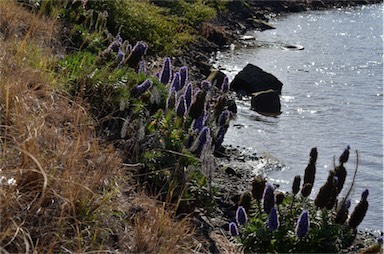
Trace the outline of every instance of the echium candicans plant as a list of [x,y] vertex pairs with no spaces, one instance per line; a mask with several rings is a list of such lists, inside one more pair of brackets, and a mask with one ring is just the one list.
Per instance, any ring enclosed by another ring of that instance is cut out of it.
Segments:
[[142,95],[146,92],[151,88],[153,84],[152,80],[148,79],[147,79],[142,83],[133,87],[131,93],[133,96],[138,97]]
[[316,197],[314,202],[317,207],[322,208],[326,207],[327,209],[332,206],[333,207],[335,200],[335,195],[337,195],[337,186],[336,188],[337,181],[335,178],[335,173],[332,169],[329,173],[326,183],[321,187]]
[[[96,61],[99,63],[103,63],[104,61],[108,61],[112,60],[116,63],[117,62],[120,67],[124,62],[126,58],[127,52],[124,48],[123,45],[122,40],[119,34],[114,37],[112,35],[110,36],[111,40],[111,41],[107,48],[99,54]],[[128,44],[128,41],[123,42],[127,44]]]
[[253,197],[255,200],[260,202],[263,196],[264,190],[267,182],[265,178],[261,176],[257,176],[253,179],[252,184],[252,193]]
[[345,166],[344,168],[344,163],[346,163],[348,161],[349,155],[350,146],[347,146],[347,147],[339,158],[340,165],[335,168],[335,176],[338,177],[338,186],[337,184],[338,193],[340,193],[341,192],[345,182],[347,176],[347,172]]
[[180,73],[178,72],[176,72],[173,78],[171,85],[171,86],[177,93],[180,89],[181,91],[180,77]]
[[171,61],[169,57],[166,57],[164,60],[162,68],[160,74],[159,78],[161,83],[166,84],[167,84],[171,81],[172,75],[171,65]]
[[273,207],[272,207],[269,215],[268,226],[268,228],[272,231],[277,230],[280,224],[279,222],[279,218],[277,210]]
[[137,69],[135,68],[137,68],[140,61],[143,60],[144,54],[145,56],[148,48],[148,45],[144,42],[140,41],[136,43],[129,55],[126,59],[125,61],[126,61],[129,67]]
[[223,83],[221,85],[221,89],[223,93],[227,93],[229,90],[230,86],[229,81],[227,76],[225,76],[223,80]]
[[310,223],[308,210],[303,210],[297,222],[297,224],[295,230],[296,235],[300,238],[303,238],[309,233]]
[[314,184],[315,176],[316,172],[316,168],[317,152],[317,148],[315,147],[311,149],[310,155],[310,159],[308,164],[306,168],[304,173],[304,177],[303,186],[308,183],[311,184],[311,188]]
[[207,121],[207,117],[204,113],[201,115],[196,119],[192,122],[192,126],[193,130],[201,131],[205,125],[206,119]]
[[247,191],[242,194],[242,195],[239,202],[239,207],[243,207],[248,214],[249,214],[251,209],[252,203],[252,194],[248,191]]
[[277,206],[281,205],[283,203],[285,196],[286,195],[282,192],[280,191],[276,191],[278,192],[275,192],[275,202]]
[[182,66],[182,68],[181,66],[179,70],[180,76],[180,85],[181,89],[183,88],[186,83],[187,85],[188,79],[188,67],[184,66]]
[[139,62],[138,73],[142,73],[145,74],[147,73],[146,66],[146,61],[144,60],[142,60]]
[[219,116],[217,120],[217,125],[221,127],[227,125],[228,125],[232,112],[228,111],[230,110],[227,110],[227,109],[223,111]]
[[201,89],[206,91],[210,89],[212,85],[210,81],[207,80],[203,80],[200,85],[200,87]]
[[117,53],[116,60],[118,63],[118,67],[121,66],[121,65],[123,62],[125,58],[125,53],[119,48]]
[[191,148],[192,152],[196,153],[198,157],[199,156],[200,156],[202,152],[207,145],[211,145],[209,144],[210,136],[210,130],[208,127],[204,126],[201,131],[199,135],[197,140],[195,142],[194,146]]
[[228,126],[222,126],[217,133],[216,137],[214,150],[215,152],[219,152],[222,148],[222,144],[224,140],[225,135],[228,129]]
[[186,88],[184,95],[187,109],[189,110],[190,107],[192,103],[192,98],[193,90],[192,83],[189,83]]
[[346,221],[348,217],[349,211],[349,209],[351,205],[351,200],[348,198],[344,198],[339,206],[338,210],[335,217],[335,222],[339,224],[344,224]]
[[248,217],[245,209],[243,206],[239,206],[236,212],[236,221],[238,225],[243,225],[248,221]]
[[300,185],[301,179],[300,175],[296,175],[294,178],[294,180],[292,186],[292,192],[294,196],[298,193],[300,189]]
[[177,116],[182,117],[184,117],[187,111],[187,109],[184,95],[181,95],[178,100],[177,104],[176,111]]
[[263,209],[265,213],[269,214],[271,209],[274,207],[275,202],[274,191],[275,189],[271,183],[267,183],[264,190],[263,197]]
[[196,148],[196,144],[192,147],[191,147],[193,144],[195,140],[205,125],[205,121],[206,121],[208,117],[203,112],[198,118],[193,120],[191,124],[188,138],[186,144],[186,148],[191,148],[191,150],[197,149]]
[[356,229],[358,226],[363,220],[365,216],[368,209],[368,203],[367,198],[369,194],[369,192],[367,188],[362,194],[361,197],[361,199],[354,209],[348,221],[348,224],[351,228]]
[[342,165],[347,162],[349,158],[349,154],[350,146],[348,145],[346,149],[343,152],[339,158],[340,165]]
[[233,222],[229,223],[229,232],[231,236],[235,236],[234,237],[239,235],[239,230],[237,225],[241,226],[247,223],[248,219],[248,217],[246,211],[243,206],[238,206],[235,217],[236,222]]
[[239,235],[239,231],[237,226],[235,222],[231,222],[229,225],[229,232],[231,236],[237,236]]
[[167,99],[166,100],[166,110],[174,108],[176,103],[176,92],[172,87],[172,85],[169,90]]

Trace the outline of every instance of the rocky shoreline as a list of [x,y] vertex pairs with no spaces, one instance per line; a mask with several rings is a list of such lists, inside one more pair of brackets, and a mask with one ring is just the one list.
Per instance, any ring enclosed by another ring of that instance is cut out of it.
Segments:
[[[368,0],[366,1],[251,1],[238,3],[232,2],[231,12],[227,15],[220,14],[216,20],[203,28],[211,30],[207,41],[202,41],[200,46],[175,59],[178,64],[183,64],[196,67],[191,71],[191,75],[198,79],[208,77],[213,69],[210,63],[211,53],[222,48],[228,48],[229,43],[239,46],[244,45],[243,35],[250,30],[264,30],[273,28],[268,22],[269,18],[278,15],[285,13],[346,7],[367,4],[381,3],[381,0]],[[250,189],[255,167],[261,169],[264,159],[258,155],[249,153],[245,148],[227,146],[223,155],[216,159],[217,169],[213,174],[211,186],[218,189],[218,194],[215,198],[217,206],[213,212],[208,215],[202,211],[196,211],[194,219],[198,234],[206,240],[206,250],[215,253],[220,252],[221,239],[218,243],[216,235],[225,234],[229,240],[228,224],[234,217],[242,193]],[[364,230],[358,230],[353,244],[349,248],[345,249],[340,253],[376,253],[382,251],[377,243],[378,233]],[[238,250],[236,244],[232,241],[235,247],[231,250]]]

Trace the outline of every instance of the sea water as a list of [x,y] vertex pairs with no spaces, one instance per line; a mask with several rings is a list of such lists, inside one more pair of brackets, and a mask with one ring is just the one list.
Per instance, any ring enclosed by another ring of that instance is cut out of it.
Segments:
[[[316,178],[311,197],[315,197],[319,189],[325,182],[329,171],[337,165],[339,157],[347,145],[351,146],[349,161],[345,164],[348,174],[344,189],[350,186],[356,165],[358,152],[358,170],[352,196],[352,210],[359,200],[363,190],[369,189],[369,208],[365,218],[360,227],[375,230],[383,230],[383,3],[350,8],[334,9],[322,11],[310,11],[278,16],[269,21],[277,29],[260,32],[253,31],[248,34],[254,36],[258,47],[246,47],[220,52],[216,55],[215,64],[227,74],[230,80],[249,63],[254,64],[276,76],[283,84],[281,100],[283,113],[277,117],[267,117],[251,111],[249,100],[237,100],[238,112],[236,120],[232,122],[224,141],[225,145],[247,147],[250,153],[255,152],[264,158],[259,167],[255,167],[255,173],[263,171],[271,182],[278,184],[282,190],[290,190],[294,176],[299,174],[303,178],[304,170],[309,160],[309,154],[312,147],[318,147],[317,171]],[[284,45],[302,45],[304,50],[287,49]]]

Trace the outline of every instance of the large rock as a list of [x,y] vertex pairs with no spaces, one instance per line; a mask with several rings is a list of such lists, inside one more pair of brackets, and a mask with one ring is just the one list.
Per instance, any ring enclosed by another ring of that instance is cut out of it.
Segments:
[[271,89],[270,90],[264,91],[259,92],[252,94],[251,105],[251,109],[262,114],[267,115],[277,115],[281,114],[281,105],[280,101],[279,94],[278,92]]
[[231,90],[232,90],[242,95],[250,95],[256,92],[265,91],[271,89],[281,94],[283,84],[273,75],[264,71],[260,68],[252,64],[248,64],[245,68],[236,75],[234,79],[231,83]]

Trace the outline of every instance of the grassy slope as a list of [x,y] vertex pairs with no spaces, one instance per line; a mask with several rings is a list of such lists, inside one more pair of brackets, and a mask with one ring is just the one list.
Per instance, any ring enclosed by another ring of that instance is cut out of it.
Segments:
[[[57,61],[55,53],[60,47],[58,40],[61,26],[53,20],[29,13],[12,2],[0,1],[1,18],[0,23],[2,37],[0,42],[1,76],[0,96],[1,122],[0,130],[1,140],[1,171],[2,183],[0,187],[0,251],[5,253],[36,252],[59,252],[113,251],[117,249],[122,252],[157,252],[178,253],[187,251],[198,245],[193,236],[193,232],[186,220],[174,221],[171,209],[166,210],[163,205],[145,196],[134,193],[128,165],[122,166],[120,156],[112,146],[100,140],[95,134],[95,125],[85,103],[71,100],[61,87],[66,87],[61,82],[61,78],[55,75],[52,69]],[[16,185],[3,184],[10,179],[16,179]]]

